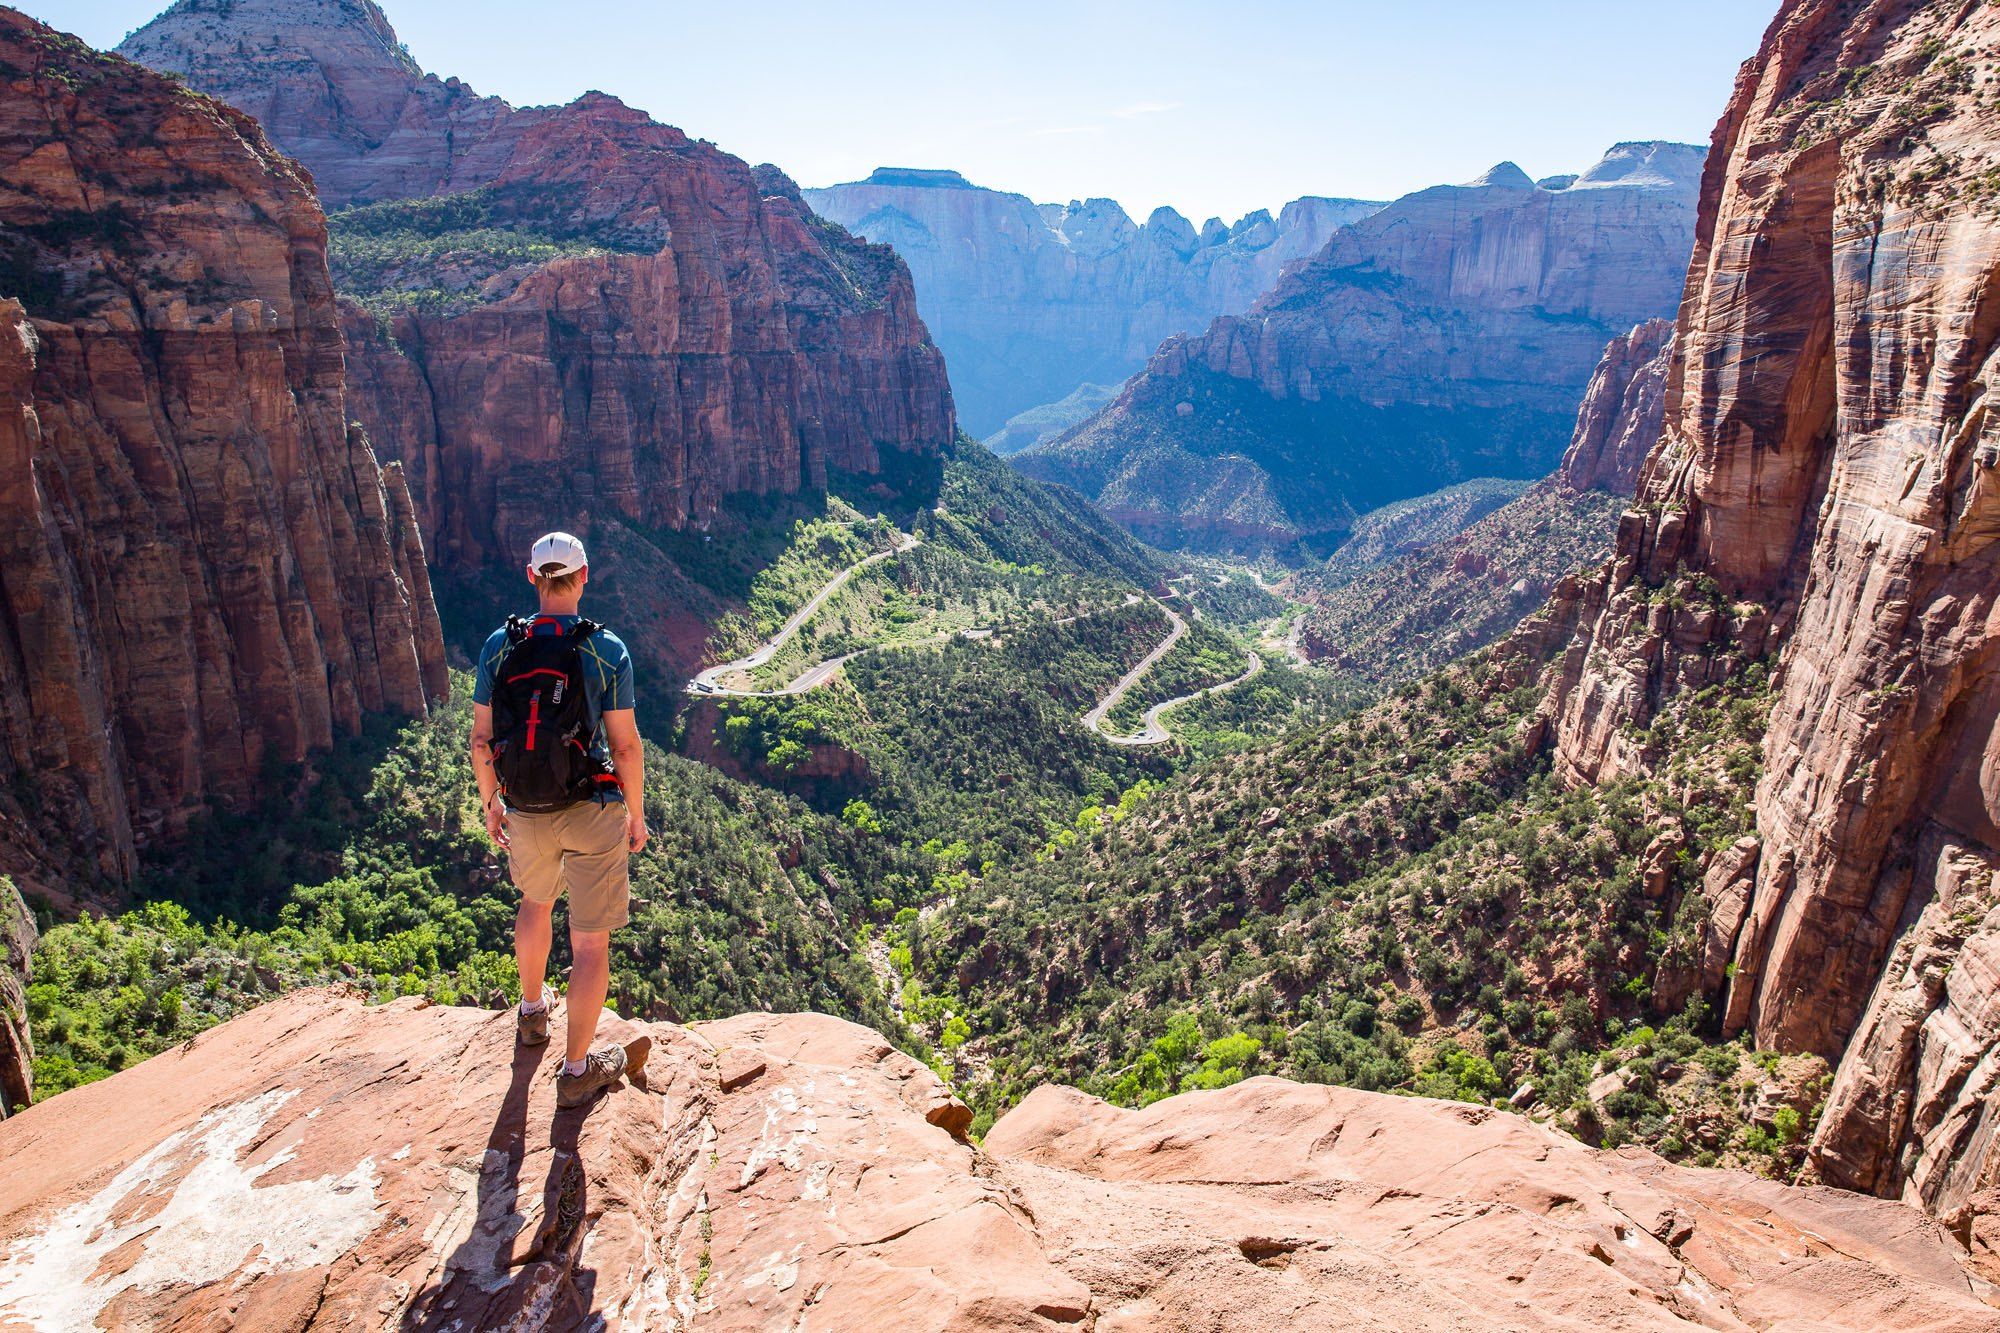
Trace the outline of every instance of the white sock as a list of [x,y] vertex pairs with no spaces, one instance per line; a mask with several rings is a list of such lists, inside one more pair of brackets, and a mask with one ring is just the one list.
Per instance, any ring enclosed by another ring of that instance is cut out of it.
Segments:
[[547,1007],[546,998],[533,1001],[522,1000],[519,1006],[519,1011],[523,1016],[545,1011]]
[[565,1058],[563,1073],[567,1076],[574,1077],[581,1076],[587,1069],[587,1060],[570,1060]]

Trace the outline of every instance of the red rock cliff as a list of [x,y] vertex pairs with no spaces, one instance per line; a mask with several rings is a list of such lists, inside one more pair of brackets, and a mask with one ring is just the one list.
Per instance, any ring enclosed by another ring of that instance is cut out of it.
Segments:
[[250,799],[267,764],[297,762],[375,709],[417,714],[446,689],[437,624],[406,494],[345,419],[340,330],[326,265],[324,223],[306,180],[240,113],[3,9],[0,16],[0,299],[0,334],[0,771],[9,793],[0,867],[49,892],[73,875],[129,876],[141,844],[177,833],[208,802]]
[[[784,495],[825,485],[829,471],[876,474],[890,455],[933,457],[956,429],[943,361],[918,317],[908,272],[886,247],[871,246],[814,217],[791,183],[595,92],[567,106],[516,109],[417,71],[369,0],[182,0],[120,48],[262,117],[277,143],[308,162],[329,202],[447,197],[460,225],[564,252],[526,262],[469,244],[404,263],[381,256],[438,215],[380,209],[337,227],[364,235],[366,263],[336,264],[335,277],[378,313],[349,310],[346,327],[353,408],[384,457],[404,460],[435,564],[455,572],[510,568],[535,534],[556,526],[616,542],[635,530],[706,528],[728,494]],[[622,604],[656,621],[686,599]],[[641,550],[622,561],[628,572],[661,556]]]
[[490,278],[480,298],[442,313],[406,313],[381,321],[349,311],[349,366],[361,417],[386,455],[405,459],[437,561],[471,569],[509,558],[550,526],[583,531],[601,517],[667,530],[707,526],[728,494],[785,494],[825,485],[830,470],[875,474],[888,453],[934,455],[955,429],[942,360],[917,316],[907,273],[890,254],[816,222],[781,175],[758,170],[600,94],[537,117],[482,198],[497,216],[580,226],[602,218],[665,243],[639,252],[584,255]]
[[1556,474],[1557,485],[1574,492],[1598,490],[1622,496],[1632,494],[1645,459],[1659,436],[1664,416],[1666,383],[1672,360],[1674,326],[1671,320],[1651,320],[1616,338],[1607,346],[1585,392],[1571,441]]
[[[2000,1173],[2000,655],[2000,419],[1987,406],[2000,366],[2000,140],[1989,81],[2000,53],[2000,8],[1959,2],[1790,0],[1742,74],[1708,160],[1696,251],[1683,304],[1663,435],[1649,457],[1610,572],[1561,609],[1582,621],[1552,698],[1557,769],[1577,781],[1643,768],[1642,725],[1673,691],[1732,677],[1736,664],[1769,654],[1776,668],[1753,835],[1710,858],[1703,979],[1731,1029],[1749,1029],[1762,1045],[1815,1050],[1840,1063],[1814,1149],[1828,1180],[1918,1201],[1971,1229],[1975,1199]],[[1650,596],[1682,571],[1714,581],[1708,594],[1681,599]]]

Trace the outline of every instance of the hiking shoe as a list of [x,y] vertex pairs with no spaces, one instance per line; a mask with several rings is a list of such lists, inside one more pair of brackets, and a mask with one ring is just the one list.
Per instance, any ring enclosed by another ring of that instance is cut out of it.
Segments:
[[565,1072],[559,1073],[557,1081],[557,1109],[573,1109],[590,1101],[600,1092],[613,1086],[627,1073],[638,1074],[643,1068],[650,1046],[650,1038],[640,1037],[624,1046],[607,1046],[591,1052],[586,1059],[584,1071],[574,1077]]
[[550,1007],[545,1003],[542,1008],[532,1012],[521,1012],[518,1003],[515,1007],[517,1018],[517,1041],[521,1046],[534,1047],[544,1045],[549,1039]]

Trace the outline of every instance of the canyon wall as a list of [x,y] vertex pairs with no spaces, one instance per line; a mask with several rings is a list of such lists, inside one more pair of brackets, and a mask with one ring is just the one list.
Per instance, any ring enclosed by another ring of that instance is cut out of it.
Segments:
[[883,168],[861,181],[802,191],[814,211],[858,234],[893,247],[913,272],[919,309],[950,363],[958,404],[969,430],[986,437],[1023,412],[1052,409],[1084,385],[1115,385],[1142,367],[1160,340],[1200,329],[1218,314],[1244,311],[1274,283],[1284,265],[1315,253],[1337,228],[1375,212],[1379,203],[1307,196],[1284,205],[1276,217],[1261,209],[1230,226],[1211,218],[1199,231],[1174,209],[1160,208],[1139,224],[1108,198],[1039,205],[1022,195],[974,186],[957,172]]
[[33,1048],[25,998],[25,985],[36,934],[33,920],[11,879],[0,878],[0,1119],[16,1108],[31,1103],[33,1091]]
[[515,111],[499,98],[481,96],[457,79],[440,79],[421,71],[371,0],[177,0],[166,11],[130,35],[117,50],[136,62],[174,74],[256,118],[273,142],[308,168],[320,198],[328,211],[361,202],[418,197],[476,187],[497,173],[521,127]]
[[1557,771],[1573,781],[1602,781],[1652,765],[1644,728],[1669,697],[1711,683],[1730,688],[1745,663],[1767,658],[1775,668],[1752,837],[1708,854],[1700,980],[1731,1031],[1749,1031],[1762,1046],[1817,1051],[1839,1065],[1813,1148],[1826,1180],[1920,1202],[1972,1234],[2000,1171],[1994,1140],[2000,1087],[2000,639],[2000,418],[1988,406],[2000,367],[2000,141],[1989,79],[2000,52],[2000,9],[1958,2],[1790,0],[1742,75],[1715,137],[1669,381],[1665,420],[1605,576],[1581,583],[1553,609],[1580,624],[1550,699]]
[[1680,144],[1619,144],[1580,178],[1538,185],[1508,162],[1472,183],[1423,190],[1337,232],[1315,257],[1294,268],[1246,314],[1216,319],[1202,335],[1169,339],[1108,409],[1067,434],[1023,452],[1016,464],[1031,475],[1076,485],[1137,533],[1174,545],[1250,547],[1336,540],[1360,512],[1478,476],[1538,478],[1556,466],[1570,437],[1578,405],[1607,342],[1642,321],[1673,312],[1692,244],[1701,150]]
[[[687,597],[665,595],[672,562],[648,534],[710,529],[730,496],[784,496],[821,489],[837,474],[895,474],[931,466],[957,427],[943,361],[918,316],[908,273],[893,255],[816,218],[781,172],[747,164],[598,92],[563,106],[518,109],[417,71],[369,0],[181,0],[120,48],[261,116],[277,142],[309,163],[329,202],[377,201],[333,216],[335,283],[354,299],[344,320],[353,410],[385,457],[401,460],[438,569],[471,577],[511,568],[534,535],[558,527],[626,549],[618,611],[657,626],[686,613]],[[647,655],[685,666],[699,652],[700,629],[684,627],[646,644]]]
[[210,805],[249,803],[272,766],[297,763],[375,710],[417,715],[446,690],[441,641],[411,504],[395,469],[382,469],[344,409],[341,331],[325,260],[325,225],[306,178],[269,146],[252,121],[214,101],[9,11],[0,11],[0,503],[0,785],[0,871],[58,900],[113,891],[133,874],[141,847],[174,837]]

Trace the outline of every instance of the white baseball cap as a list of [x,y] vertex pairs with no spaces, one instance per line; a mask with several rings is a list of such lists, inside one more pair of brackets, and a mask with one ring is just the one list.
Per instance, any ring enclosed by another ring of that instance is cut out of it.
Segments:
[[[581,539],[572,534],[558,531],[541,536],[533,545],[528,567],[531,574],[546,573],[566,575],[584,567],[588,562]],[[559,565],[558,569],[550,572],[545,568],[551,564]]]

